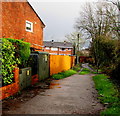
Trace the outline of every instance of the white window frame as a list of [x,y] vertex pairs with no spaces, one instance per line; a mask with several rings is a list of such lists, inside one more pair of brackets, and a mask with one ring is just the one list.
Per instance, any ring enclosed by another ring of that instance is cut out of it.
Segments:
[[[27,20],[26,19],[26,23],[25,28],[27,32],[33,32],[33,23]],[[27,24],[28,22],[31,26],[31,29],[29,29],[31,30],[27,29]]]
[[50,48],[49,47],[45,47],[46,50],[50,50]]
[[56,48],[52,47],[51,50],[52,51],[58,51],[58,48]]

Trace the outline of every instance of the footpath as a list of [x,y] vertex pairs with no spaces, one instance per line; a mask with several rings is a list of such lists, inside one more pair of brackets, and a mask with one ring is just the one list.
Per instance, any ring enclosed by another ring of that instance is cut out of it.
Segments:
[[94,115],[99,114],[100,111],[104,109],[103,105],[101,104],[97,98],[97,91],[95,90],[94,83],[92,79],[93,74],[84,75],[80,75],[76,74],[67,78],[59,80],[53,80],[50,85],[49,88],[44,91],[39,92],[37,95],[25,102],[16,104],[16,107],[12,108],[9,108],[9,110],[4,110],[3,108],[3,114],[96,114]]

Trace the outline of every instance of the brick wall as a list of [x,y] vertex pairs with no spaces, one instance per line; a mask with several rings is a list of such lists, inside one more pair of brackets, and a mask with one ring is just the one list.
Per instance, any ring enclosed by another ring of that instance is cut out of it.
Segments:
[[15,82],[9,85],[2,87],[0,87],[0,100],[4,99],[12,95],[13,95],[19,91],[19,68],[16,67],[13,72],[14,72],[14,76]]
[[[2,5],[2,37],[8,38],[19,39],[25,38],[24,41],[31,43],[31,45],[31,46],[39,49],[40,47],[36,45],[32,45],[33,44],[37,44],[42,46],[43,44],[43,29],[44,25],[43,24],[38,17],[29,4],[30,3],[24,2],[3,2]],[[33,23],[33,32],[28,32],[25,30],[26,20],[27,20]]]

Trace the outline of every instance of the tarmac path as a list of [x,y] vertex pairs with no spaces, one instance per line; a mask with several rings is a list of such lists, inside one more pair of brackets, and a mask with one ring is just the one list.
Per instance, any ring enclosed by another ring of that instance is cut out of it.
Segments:
[[49,88],[42,92],[41,92],[37,95],[24,103],[18,104],[18,106],[16,108],[5,111],[4,110],[4,114],[99,114],[102,109],[104,109],[103,105],[101,104],[97,98],[98,97],[97,92],[94,87],[94,83],[92,79],[93,74],[84,75],[80,75],[76,74],[74,75],[73,75],[64,79],[58,80],[53,80],[50,85]]

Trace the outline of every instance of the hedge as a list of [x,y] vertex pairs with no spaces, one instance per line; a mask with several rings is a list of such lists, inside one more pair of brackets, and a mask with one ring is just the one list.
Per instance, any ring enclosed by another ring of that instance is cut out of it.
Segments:
[[20,63],[19,66],[21,68],[27,67],[27,61],[30,55],[30,43],[25,42],[21,40],[8,38],[6,39],[9,40],[11,43],[12,41],[12,43],[15,47],[15,57],[19,59]]
[[30,43],[24,42],[21,40],[14,39],[8,38],[1,38],[2,42],[1,48],[2,50],[2,57],[0,58],[0,62],[2,62],[2,82],[3,86],[6,85],[10,84],[14,82],[13,75],[13,68],[14,70],[16,63],[19,67],[20,68],[26,67],[28,58],[29,58],[30,54]]
[[15,51],[14,53],[15,48],[12,44],[11,42],[10,42],[6,39],[2,38],[2,59],[1,57],[2,65],[2,83],[3,85],[7,85],[13,82],[13,72],[12,72],[15,66],[13,65],[17,64],[18,60],[18,59],[15,58]]

